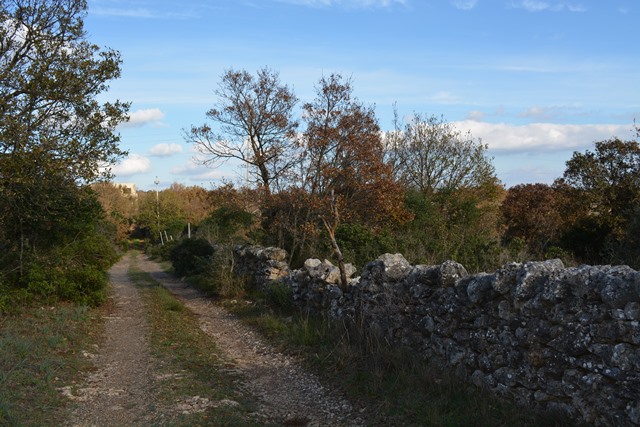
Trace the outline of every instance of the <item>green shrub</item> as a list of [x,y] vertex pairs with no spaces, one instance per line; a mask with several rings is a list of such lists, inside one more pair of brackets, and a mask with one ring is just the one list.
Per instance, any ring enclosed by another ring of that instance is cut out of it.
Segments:
[[248,281],[244,278],[236,276],[233,271],[234,267],[234,257],[232,249],[228,246],[223,246],[216,249],[214,253],[203,266],[203,271],[196,275],[190,276],[188,280],[190,284],[211,296],[225,298],[241,298],[246,295],[248,287]]
[[163,261],[167,261],[171,259],[170,257],[172,249],[178,245],[181,241],[170,241],[163,244],[151,245],[146,245],[145,250],[147,254],[151,259]]
[[25,253],[19,268],[7,273],[0,272],[2,298],[0,298],[0,311],[7,311],[12,304],[22,305],[35,299],[53,303],[57,300],[61,300],[95,306],[105,301],[108,282],[107,270],[119,258],[115,248],[107,238],[87,229],[85,236],[36,252]]
[[209,259],[214,254],[214,250],[210,243],[204,239],[184,239],[172,248],[170,253],[170,257],[175,273],[179,276],[190,276],[202,273],[206,270]]
[[85,305],[96,306],[105,301],[106,297],[106,290],[108,283],[108,274],[103,270],[94,266],[85,266],[84,268],[72,270],[67,275],[68,279],[65,283],[66,286],[62,287],[59,291],[62,297]]
[[214,211],[198,226],[197,235],[212,241],[229,243],[233,242],[242,243],[246,243],[247,239],[246,234],[251,228],[255,220],[252,214],[237,206],[222,206]]
[[284,313],[290,313],[294,309],[291,289],[284,282],[274,282],[268,286],[265,292],[265,298],[267,303],[273,308],[279,310]]
[[21,279],[22,289],[35,298],[51,301],[59,299],[85,305],[97,306],[106,300],[106,290],[108,283],[108,276],[106,271],[95,265],[89,265],[67,266],[62,259],[59,264],[48,264],[35,261],[26,266],[25,271]]
[[382,254],[396,251],[396,247],[388,231],[374,233],[371,229],[361,224],[356,223],[354,224],[343,224],[339,225],[336,231],[336,238],[347,261],[352,263],[359,267],[363,267],[367,263],[375,259]]

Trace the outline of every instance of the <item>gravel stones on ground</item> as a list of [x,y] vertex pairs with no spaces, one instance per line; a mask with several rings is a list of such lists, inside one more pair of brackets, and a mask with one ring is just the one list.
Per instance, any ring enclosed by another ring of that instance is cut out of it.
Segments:
[[254,415],[258,420],[289,425],[318,426],[357,426],[365,424],[357,412],[349,402],[336,391],[330,389],[323,385],[318,377],[306,371],[295,358],[277,351],[260,337],[255,331],[243,324],[227,311],[182,282],[163,272],[157,264],[142,258],[138,265],[180,299],[186,307],[198,316],[201,329],[214,339],[221,349],[226,360],[226,368],[238,374],[242,379],[239,387],[259,399],[259,409]]
[[[95,370],[88,372],[83,380],[60,389],[61,394],[76,404],[67,425],[75,427],[98,426],[132,426],[165,425],[176,416],[206,411],[209,407],[238,407],[238,402],[231,400],[214,400],[204,396],[182,397],[169,407],[161,403],[154,384],[162,379],[154,368],[156,363],[151,354],[149,338],[149,327],[144,303],[135,285],[127,276],[132,256],[126,256],[110,270],[112,309],[105,317],[104,336],[98,346],[85,354],[95,364]],[[225,362],[222,368],[240,379],[237,385],[239,391],[257,398],[256,413],[249,414],[257,423],[303,426],[359,426],[365,424],[351,404],[336,391],[324,386],[318,377],[306,371],[295,358],[275,350],[254,331],[221,307],[161,270],[160,266],[144,257],[138,257],[136,261],[139,268],[147,272],[183,302],[188,309],[198,316],[200,327],[220,348]]]
[[143,303],[137,290],[128,277],[130,258],[125,257],[109,271],[112,290],[113,309],[105,319],[103,340],[95,353],[85,353],[86,357],[92,359],[96,367],[95,371],[89,373],[82,382],[62,388],[61,393],[77,403],[76,408],[68,421],[68,425],[81,427],[90,426],[160,425],[164,415],[155,411],[154,402],[158,399],[154,392],[154,379],[152,363],[149,347],[149,329]]

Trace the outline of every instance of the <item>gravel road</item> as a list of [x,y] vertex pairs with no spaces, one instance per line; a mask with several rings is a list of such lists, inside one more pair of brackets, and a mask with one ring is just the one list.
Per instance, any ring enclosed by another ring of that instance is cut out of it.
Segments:
[[[176,296],[198,317],[200,327],[221,349],[226,360],[225,368],[242,378],[239,389],[259,399],[258,411],[250,417],[262,422],[293,426],[360,426],[366,424],[352,405],[337,392],[322,384],[318,377],[306,371],[295,358],[278,352],[255,332],[208,298],[162,271],[159,265],[144,256],[137,256],[137,267],[147,272]],[[62,392],[79,404],[69,422],[70,426],[85,426],[164,425],[171,419],[171,409],[157,404],[157,397],[154,393],[154,364],[149,347],[149,331],[143,301],[127,274],[132,258],[129,254],[110,269],[113,309],[105,320],[104,338],[94,354],[86,354],[93,359],[97,369],[88,375],[83,383],[64,388]]]

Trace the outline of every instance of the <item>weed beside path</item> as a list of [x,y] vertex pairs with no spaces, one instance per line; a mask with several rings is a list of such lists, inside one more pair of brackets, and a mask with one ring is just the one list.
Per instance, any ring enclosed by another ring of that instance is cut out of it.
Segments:
[[86,354],[95,367],[85,375],[84,380],[61,388],[61,392],[76,404],[66,424],[70,426],[136,426],[255,425],[251,418],[252,402],[236,389],[232,375],[221,373],[217,347],[198,327],[191,313],[159,284],[137,268],[137,255],[131,252],[110,270],[112,289],[110,300],[111,309],[105,319],[104,334],[94,354]]
[[276,350],[262,339],[259,335],[221,307],[188,286],[165,273],[158,264],[141,257],[139,267],[177,296],[191,312],[197,316],[200,328],[218,344],[224,364],[225,371],[239,378],[239,386],[250,395],[255,396],[258,400],[254,415],[260,424],[311,426],[352,426],[367,425],[360,417],[362,415],[338,392],[323,385],[317,376],[311,374],[302,368],[298,360]]
[[88,347],[95,331],[95,325],[99,314],[98,310],[70,304],[59,304],[55,306],[32,306],[20,308],[16,314],[0,315],[0,426],[32,426],[61,425],[66,418],[65,408],[66,400],[57,389],[77,377],[78,372],[88,368],[89,362],[82,354],[81,349]]

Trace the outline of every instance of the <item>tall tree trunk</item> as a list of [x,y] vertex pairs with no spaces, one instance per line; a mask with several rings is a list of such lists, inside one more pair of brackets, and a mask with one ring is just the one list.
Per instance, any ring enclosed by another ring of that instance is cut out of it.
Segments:
[[341,280],[340,287],[343,292],[347,290],[348,283],[347,280],[344,259],[343,255],[338,245],[334,234],[331,234],[330,236],[332,244],[340,272],[340,276]]
[[333,189],[331,192],[331,213],[333,217],[333,220],[331,224],[327,221],[325,217],[321,217],[323,223],[329,235],[333,249],[335,257],[338,263],[338,267],[340,271],[340,276],[341,280],[340,287],[344,293],[347,289],[348,285],[343,255],[335,237],[335,232],[340,222],[340,217]]

